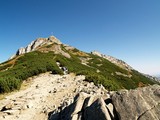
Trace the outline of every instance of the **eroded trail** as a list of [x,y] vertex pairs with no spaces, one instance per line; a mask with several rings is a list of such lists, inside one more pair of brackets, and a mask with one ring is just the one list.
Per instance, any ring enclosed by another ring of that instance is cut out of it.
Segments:
[[62,102],[66,99],[70,99],[66,101],[70,102],[71,103],[72,102],[74,97],[77,92],[77,88],[81,89],[80,85],[81,86],[87,86],[87,83],[83,81],[85,77],[84,76],[64,75],[62,76],[58,75],[54,75],[47,73],[39,75],[32,80],[33,83],[26,89],[24,90],[20,90],[20,91],[6,97],[2,100],[0,100],[0,108],[1,110],[0,115],[0,119],[11,120],[46,120],[49,118],[47,117],[49,112],[52,111],[62,104]]

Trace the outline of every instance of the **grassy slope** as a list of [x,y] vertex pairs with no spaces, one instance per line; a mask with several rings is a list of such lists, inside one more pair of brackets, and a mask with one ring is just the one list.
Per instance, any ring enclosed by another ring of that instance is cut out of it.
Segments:
[[[9,92],[14,90],[15,89],[19,89],[23,80],[27,79],[29,77],[43,73],[48,71],[52,71],[53,73],[62,74],[63,74],[63,71],[59,69],[57,65],[56,64],[57,61],[61,63],[62,66],[66,66],[68,68],[69,72],[73,72],[79,75],[80,74],[86,75],[86,80],[92,82],[96,84],[103,84],[107,89],[112,90],[122,89],[123,88],[130,89],[138,87],[140,83],[143,85],[153,84],[156,82],[154,82],[142,75],[136,71],[129,72],[115,65],[107,60],[100,57],[94,55],[88,54],[88,56],[82,56],[81,57],[82,52],[81,52],[76,49],[75,50],[67,51],[63,46],[62,49],[67,52],[71,55],[71,58],[67,58],[61,55],[56,55],[52,52],[46,53],[42,53],[37,51],[28,53],[16,59],[16,61],[12,64],[7,64],[7,62],[4,63],[0,65],[0,93]],[[87,66],[82,64],[81,65],[80,57],[83,58],[91,58],[88,62]],[[125,77],[120,75],[116,75],[115,72],[120,72],[126,75],[132,75],[132,77]],[[81,53],[81,54],[75,54],[77,53]],[[99,72],[96,71],[99,70]]]

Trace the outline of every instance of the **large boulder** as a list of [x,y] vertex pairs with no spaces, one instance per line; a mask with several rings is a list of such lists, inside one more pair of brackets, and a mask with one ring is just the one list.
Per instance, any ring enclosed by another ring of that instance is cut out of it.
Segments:
[[117,92],[112,95],[112,100],[116,110],[119,116],[119,119],[124,120],[159,120],[160,118],[160,86],[158,85],[154,85],[152,86],[145,87],[143,88],[139,88],[135,90],[131,90],[129,91],[125,90]]
[[140,88],[138,88],[134,90],[121,90],[117,92],[111,92],[109,97],[105,94],[99,94],[79,93],[75,98],[73,103],[65,107],[62,106],[63,109],[57,110],[59,112],[52,112],[54,113],[50,116],[49,120],[160,120],[160,86],[159,85],[155,85],[146,87]]
[[98,98],[98,99],[85,109],[84,114],[84,116],[85,120],[111,120],[111,118],[106,106],[106,105],[103,99],[102,98]]
[[115,120],[117,119],[116,111],[115,113],[113,106],[111,102],[108,102],[108,98],[104,100],[104,98],[100,95],[93,95],[82,92],[75,97],[74,102],[70,105],[64,108],[65,109],[60,109],[64,106],[61,106],[61,108],[58,108],[61,110],[56,110],[61,112],[58,113],[54,112],[51,114],[50,115],[49,120]]

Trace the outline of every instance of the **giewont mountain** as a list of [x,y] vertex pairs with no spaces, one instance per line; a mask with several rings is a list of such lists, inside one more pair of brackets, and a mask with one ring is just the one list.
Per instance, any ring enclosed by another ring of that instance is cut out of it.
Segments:
[[89,53],[83,52],[75,48],[68,45],[62,44],[58,39],[52,36],[48,38],[39,38],[32,42],[28,46],[24,48],[20,48],[14,56],[10,60],[0,64],[0,93],[9,92],[15,89],[19,89],[22,81],[32,76],[49,71],[52,71],[52,73],[62,74],[67,73],[74,73],[77,75],[84,75],[86,76],[85,80],[90,82],[94,82],[95,85],[102,84],[106,89],[111,90],[116,90],[125,88],[126,89],[131,89],[144,86],[155,84],[156,82],[146,77],[140,73],[134,70],[128,65],[124,62],[115,58],[110,56],[106,56],[96,52]]
[[[53,36],[47,38],[39,38],[24,48],[20,48],[14,56],[10,60],[0,64],[0,93],[10,92],[21,87],[22,80],[23,82],[21,89],[17,92],[5,96],[5,99],[1,99],[1,93],[0,96],[0,119],[3,120],[147,120],[159,120],[160,116],[159,112],[160,110],[160,85],[147,86],[158,82],[154,81],[131,68],[129,65],[122,61],[110,56],[104,55],[98,52],[86,53],[68,45],[62,44],[58,39]],[[129,90],[111,91],[109,90],[128,89],[136,88],[137,87],[144,87],[133,90]]]

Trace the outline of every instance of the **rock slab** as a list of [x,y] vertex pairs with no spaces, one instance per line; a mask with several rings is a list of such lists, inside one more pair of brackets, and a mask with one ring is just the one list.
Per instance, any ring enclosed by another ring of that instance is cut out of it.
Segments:
[[160,86],[158,85],[155,85],[146,87],[142,88],[139,88],[135,90],[126,91],[128,90],[116,92],[117,93],[113,94],[112,99],[114,105],[117,112],[119,116],[119,119],[124,120],[160,120]]

